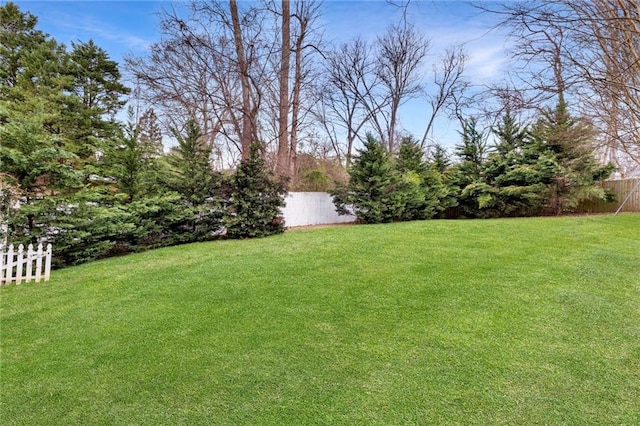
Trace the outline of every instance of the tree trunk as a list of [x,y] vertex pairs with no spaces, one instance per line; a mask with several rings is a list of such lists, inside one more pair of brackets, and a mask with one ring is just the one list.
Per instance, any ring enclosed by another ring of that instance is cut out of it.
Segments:
[[234,43],[237,55],[237,63],[242,89],[242,128],[240,138],[242,159],[248,159],[252,142],[253,144],[254,130],[254,123],[251,98],[251,84],[249,76],[249,69],[244,50],[242,31],[240,25],[236,0],[230,0],[229,4],[232,21]]
[[279,81],[279,106],[278,129],[278,149],[276,169],[276,173],[280,176],[289,176],[289,159],[288,117],[289,111],[289,84],[290,54],[291,50],[290,45],[290,0],[282,0],[282,24],[281,57]]

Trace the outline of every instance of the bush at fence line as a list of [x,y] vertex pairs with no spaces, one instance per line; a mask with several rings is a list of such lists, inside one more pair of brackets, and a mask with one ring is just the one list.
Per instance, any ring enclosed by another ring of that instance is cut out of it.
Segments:
[[226,236],[232,238],[260,237],[284,231],[284,223],[279,216],[286,192],[283,184],[274,180],[256,150],[251,158],[240,165],[237,172],[201,204],[193,205],[180,194],[172,192],[132,200],[123,200],[122,193],[111,194],[108,188],[89,189],[80,191],[67,197],[52,197],[40,199],[16,209],[10,217],[9,227],[15,243],[51,242],[55,248],[53,263],[55,267],[77,264],[97,259],[146,249],[219,238],[228,230]]
[[346,186],[341,186],[332,192],[336,209],[341,214],[354,214],[363,223],[374,223],[407,220],[416,220],[432,218],[453,203],[450,193],[439,172],[423,160],[424,154],[415,141],[406,137],[401,144],[398,157],[395,163],[384,145],[369,135],[362,150],[360,150],[349,170],[350,179]]
[[28,227],[29,214],[34,213],[33,209],[27,208],[18,210],[10,219],[10,226],[13,230],[13,240],[17,243],[27,244],[36,241],[51,242],[55,248],[53,263],[54,268],[81,263],[106,257],[138,251],[148,248],[165,246],[188,242],[201,241],[214,238],[220,232],[222,212],[213,205],[192,207],[183,202],[178,194],[170,193],[125,204],[94,194],[89,195],[85,193],[64,202],[52,203],[38,210],[36,226],[30,231]]

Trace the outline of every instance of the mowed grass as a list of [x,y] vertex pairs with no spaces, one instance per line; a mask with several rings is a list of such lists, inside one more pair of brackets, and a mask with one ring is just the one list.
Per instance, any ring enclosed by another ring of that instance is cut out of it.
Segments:
[[435,221],[301,230],[265,239],[203,243],[157,250],[56,271],[49,282],[1,288],[1,423],[5,425],[133,424],[326,425],[471,424],[640,424],[640,215],[461,221]]

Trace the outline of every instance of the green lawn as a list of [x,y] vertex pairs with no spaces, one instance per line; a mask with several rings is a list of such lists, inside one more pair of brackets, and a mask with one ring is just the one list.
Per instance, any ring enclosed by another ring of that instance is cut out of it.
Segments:
[[56,271],[49,282],[1,288],[1,420],[2,425],[147,424],[309,425],[494,424],[640,424],[640,215],[462,221],[434,221],[302,230],[264,239],[203,243],[157,250]]

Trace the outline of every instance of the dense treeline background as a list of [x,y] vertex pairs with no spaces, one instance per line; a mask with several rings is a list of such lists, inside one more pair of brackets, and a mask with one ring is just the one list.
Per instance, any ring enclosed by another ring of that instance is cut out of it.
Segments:
[[[609,176],[616,167],[603,161],[601,146],[634,161],[638,143],[625,131],[634,121],[633,94],[626,91],[635,81],[614,76],[614,54],[607,56],[610,86],[595,78],[592,85],[575,91],[580,69],[577,57],[566,58],[567,46],[558,46],[552,28],[561,33],[558,19],[546,21],[521,4],[508,10],[503,24],[530,48],[520,56],[548,60],[555,73],[535,87],[490,87],[482,93],[472,89],[464,73],[467,56],[461,46],[451,46],[434,62],[429,80],[424,73],[430,40],[403,14],[373,42],[357,39],[331,46],[315,26],[323,4],[313,1],[265,1],[238,4],[234,1],[190,2],[161,12],[160,38],[143,57],[127,56],[122,68],[91,40],[64,46],[37,28],[37,18],[10,2],[0,7],[0,185],[2,229],[13,243],[52,242],[58,267],[143,249],[211,239],[259,237],[283,231],[285,225],[278,216],[287,190],[332,191],[339,211],[354,213],[366,223],[458,216],[473,218],[566,213],[582,201],[610,197],[596,184]],[[425,133],[418,139],[403,132],[397,113],[404,101],[424,95],[432,109],[425,111]],[[436,117],[444,114],[460,123],[460,143],[450,152],[431,138]],[[585,92],[617,107],[606,122],[586,113],[575,93]],[[545,43],[517,30],[517,19],[544,27],[556,54],[548,57]],[[620,26],[619,54],[639,40],[635,26]],[[546,13],[576,12],[570,4],[558,3]],[[634,16],[611,20],[611,34],[622,19],[634,22]],[[398,6],[405,13],[410,2]]]

